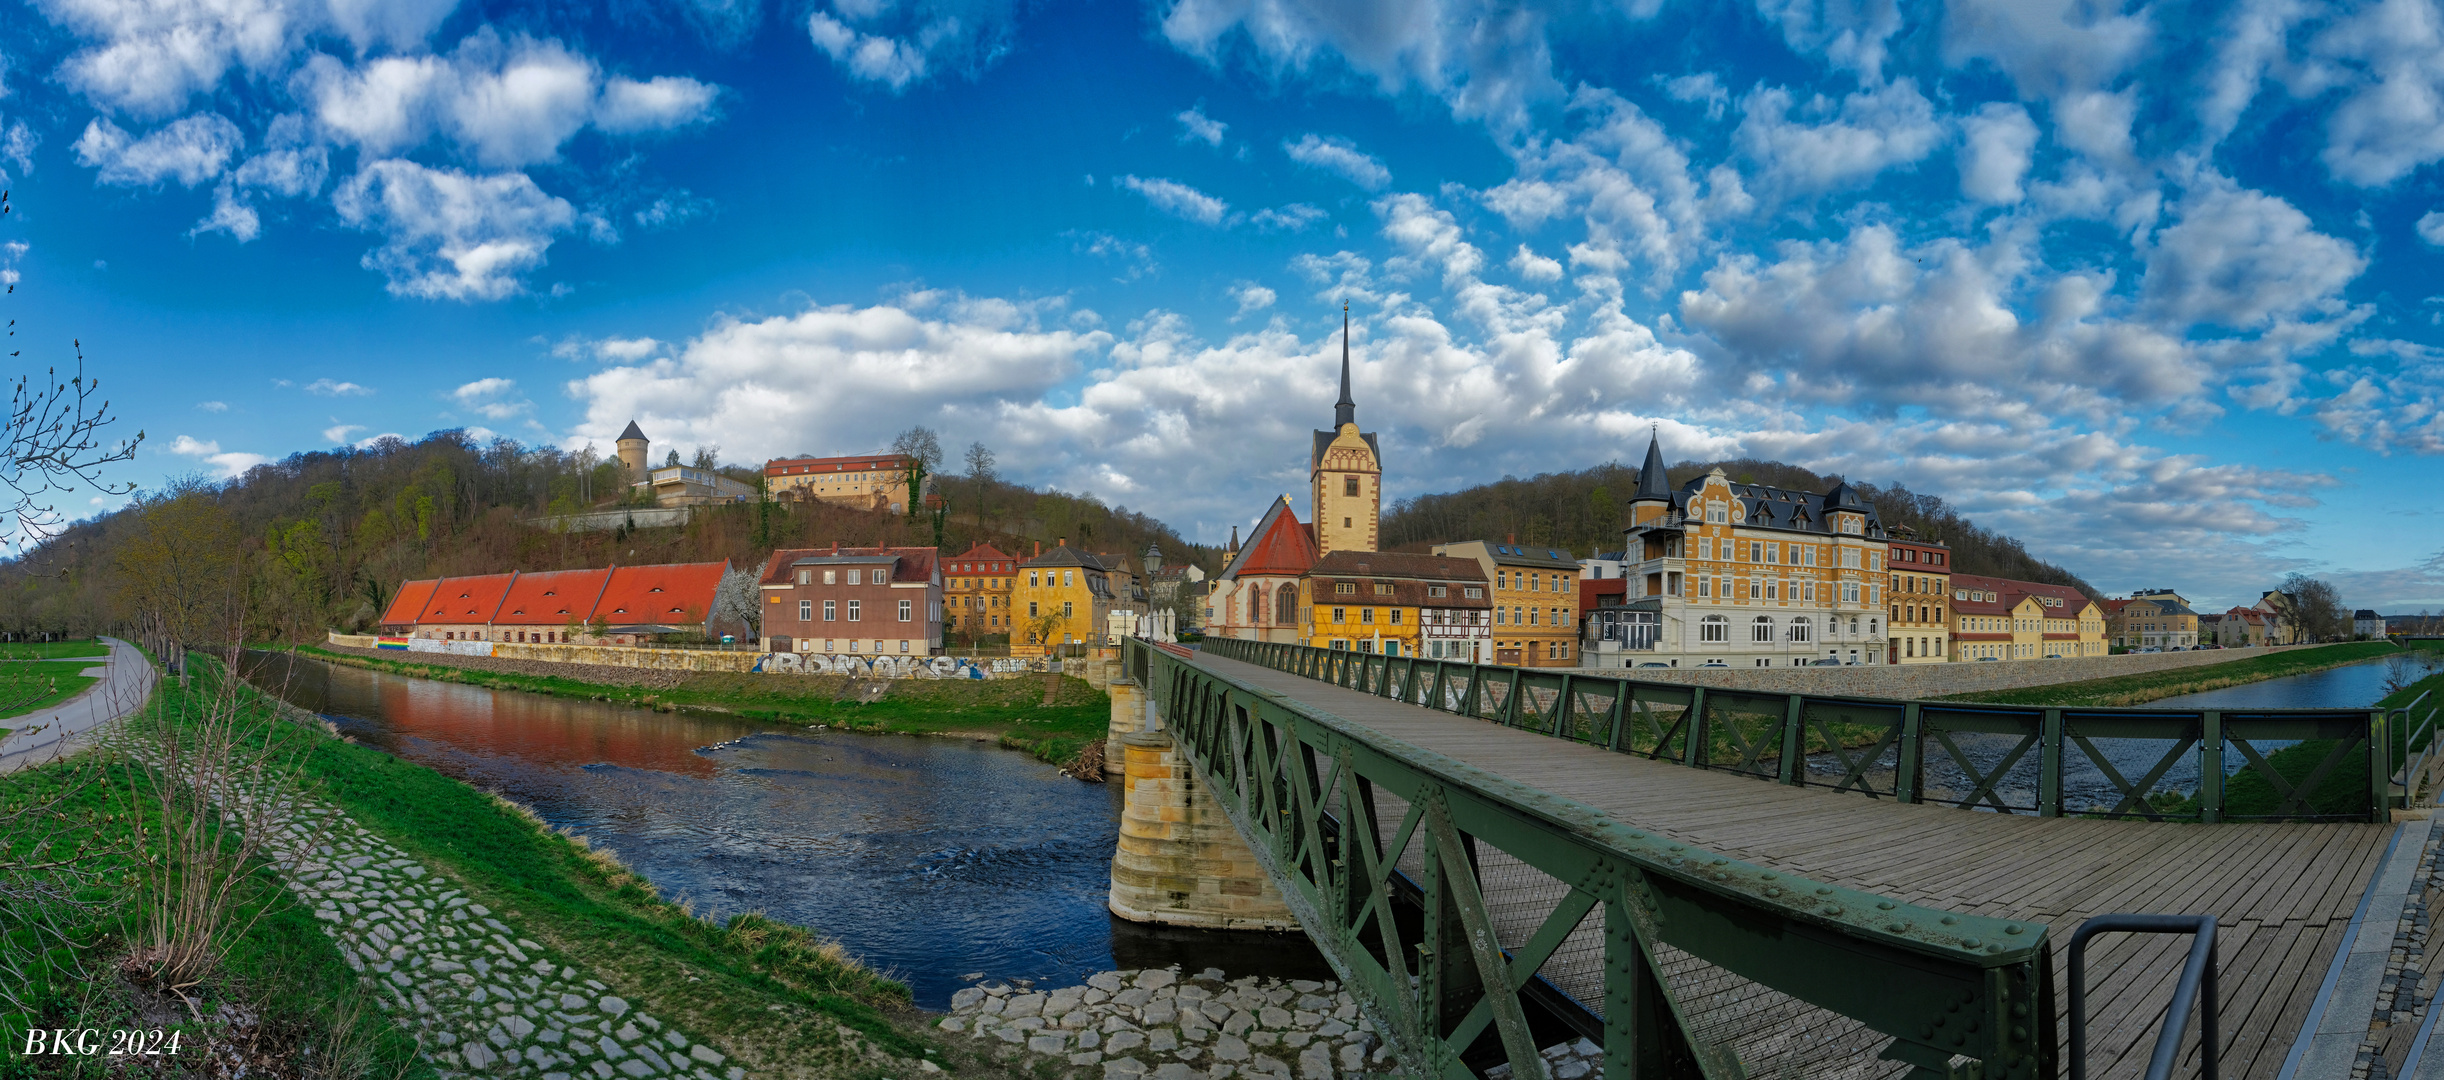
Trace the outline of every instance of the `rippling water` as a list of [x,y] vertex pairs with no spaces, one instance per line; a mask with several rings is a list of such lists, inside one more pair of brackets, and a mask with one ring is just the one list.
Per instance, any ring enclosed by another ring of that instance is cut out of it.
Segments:
[[293,702],[327,716],[357,739],[528,804],[554,826],[571,827],[617,855],[671,897],[717,915],[754,911],[819,930],[865,962],[907,982],[921,1005],[939,1009],[972,972],[1067,985],[1096,970],[1181,963],[1192,970],[1215,965],[1231,973],[1331,977],[1304,936],[1154,930],[1115,920],[1105,907],[1121,794],[1118,785],[1080,784],[1032,757],[978,741],[768,728],[715,715],[658,713],[633,707],[479,688],[259,655],[250,674]]

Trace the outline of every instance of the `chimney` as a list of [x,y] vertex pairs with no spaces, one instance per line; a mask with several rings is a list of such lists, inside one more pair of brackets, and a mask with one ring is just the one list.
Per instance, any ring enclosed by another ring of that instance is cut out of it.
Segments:
[[1056,547],[1065,547],[1067,538],[1064,536],[1056,538]]
[[1507,535],[1506,544],[1513,545],[1517,544],[1516,533],[1511,533]]
[[840,541],[836,538],[832,544],[832,549],[831,554],[836,557],[839,553]]
[[1040,540],[1034,542],[1034,556],[1040,558],[1042,551]]

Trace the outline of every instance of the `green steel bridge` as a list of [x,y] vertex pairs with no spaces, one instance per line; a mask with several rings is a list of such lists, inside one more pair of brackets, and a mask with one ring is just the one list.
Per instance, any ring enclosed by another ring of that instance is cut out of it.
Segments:
[[[2091,916],[2130,912],[2213,916],[2211,1009],[2218,1076],[2280,1079],[2347,1076],[2396,977],[2430,823],[2392,824],[2403,804],[2423,805],[2439,762],[2420,752],[2436,712],[2024,708],[1761,693],[1214,639],[1197,651],[1130,641],[1123,660],[1195,774],[1248,841],[1306,930],[1386,1032],[1409,1073],[1460,1080],[1506,1062],[1518,1078],[1544,1075],[1537,1047],[1581,1035],[1602,1045],[1605,1077],[2051,1078],[2202,1075],[2198,1011],[2166,1021],[2183,981],[2189,937],[2104,933],[2086,946],[2084,1062],[2071,1061],[2069,941]],[[2444,1048],[2419,1073],[2444,1075]]]

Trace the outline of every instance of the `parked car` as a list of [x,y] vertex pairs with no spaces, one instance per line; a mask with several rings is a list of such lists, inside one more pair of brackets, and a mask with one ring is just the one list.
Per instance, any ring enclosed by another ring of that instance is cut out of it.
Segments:
[[1727,668],[1731,665],[1718,661],[1711,661],[1697,666],[1703,668]]
[[1836,658],[1829,657],[1817,659],[1811,662],[1808,666],[1843,666],[1842,661]]
[[1997,661],[2001,658],[1990,656],[1978,657],[1980,662],[1992,662]]
[[1646,662],[1636,665],[1640,668],[1667,668],[1672,665],[1662,662]]

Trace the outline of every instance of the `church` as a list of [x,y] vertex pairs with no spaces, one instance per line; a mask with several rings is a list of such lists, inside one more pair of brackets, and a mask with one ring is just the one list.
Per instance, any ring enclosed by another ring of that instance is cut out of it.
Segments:
[[1489,601],[1481,569],[1470,559],[1379,552],[1383,470],[1378,434],[1359,429],[1352,389],[1348,313],[1345,305],[1340,388],[1331,429],[1312,431],[1308,522],[1300,521],[1289,495],[1277,497],[1242,544],[1235,529],[1208,608],[1208,632],[1218,636],[1391,654],[1475,657],[1481,654]]

